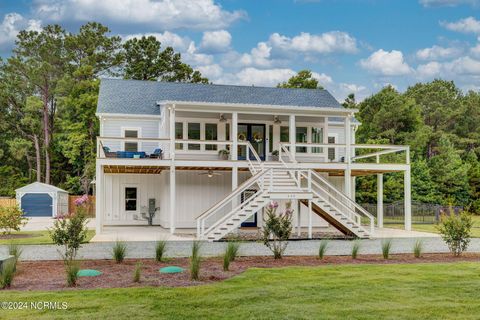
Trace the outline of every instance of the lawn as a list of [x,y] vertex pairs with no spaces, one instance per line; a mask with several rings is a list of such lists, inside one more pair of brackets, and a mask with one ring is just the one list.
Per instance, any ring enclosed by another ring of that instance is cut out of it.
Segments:
[[[439,233],[437,229],[435,224],[412,224],[412,229],[416,231],[422,231],[426,232]],[[472,230],[472,237],[479,238],[480,238],[480,216],[473,216],[473,222],[474,222]],[[404,224],[385,224],[384,226],[388,228],[398,228],[402,229],[404,228]]]
[[244,273],[226,281],[202,286],[170,288],[141,288],[81,290],[54,292],[32,292],[0,291],[0,301],[46,301],[67,302],[67,310],[0,310],[2,319],[136,319],[164,318],[171,319],[356,319],[477,319],[480,312],[480,264],[473,262],[459,262],[446,264],[336,265],[317,267],[294,267],[271,269],[250,269]]
[[[43,231],[26,231],[12,232],[12,235],[20,234],[23,235],[30,235],[24,238],[4,239],[0,239],[0,245],[7,245],[12,243],[22,245],[46,244],[53,244],[48,231],[47,230]],[[88,242],[92,239],[95,234],[95,230],[88,230],[86,242]]]

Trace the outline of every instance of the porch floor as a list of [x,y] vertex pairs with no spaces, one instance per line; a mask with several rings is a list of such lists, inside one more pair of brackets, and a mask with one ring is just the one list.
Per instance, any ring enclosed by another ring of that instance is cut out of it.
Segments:
[[[177,229],[175,234],[170,234],[170,230],[168,229],[157,226],[113,226],[111,227],[104,227],[104,228],[101,234],[97,234],[92,238],[91,242],[111,242],[119,240],[122,241],[156,241],[160,240],[173,241],[191,241],[195,239],[196,229]],[[375,234],[371,237],[372,239],[393,238],[432,238],[439,237],[439,235],[434,233],[414,231],[408,231],[400,229],[388,228],[375,228]],[[314,231],[322,229],[322,231],[335,230],[335,229],[326,227],[328,228],[314,228]],[[256,228],[255,230],[244,230],[247,232],[256,232]],[[302,228],[302,232],[306,232],[308,228]],[[293,234],[297,232],[296,227],[293,232]]]

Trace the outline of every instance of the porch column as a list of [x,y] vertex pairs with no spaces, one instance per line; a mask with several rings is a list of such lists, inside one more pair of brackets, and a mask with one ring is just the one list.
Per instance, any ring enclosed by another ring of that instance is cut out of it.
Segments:
[[175,230],[176,202],[176,179],[175,156],[175,104],[170,109],[170,124],[169,128],[170,134],[170,180],[170,214],[169,221],[170,219],[170,233],[174,234]]
[[[232,168],[232,175],[231,179],[232,183],[231,189],[232,187],[232,191],[236,189],[238,186],[238,168],[235,163],[235,165]],[[237,197],[236,197],[232,199],[232,210],[239,204],[239,200],[241,200]]]
[[289,118],[289,138],[290,150],[289,150],[293,157],[294,158],[295,158],[296,148],[295,146],[296,142],[296,130],[295,119],[295,115],[290,115]]
[[96,174],[95,181],[96,179],[95,192],[95,197],[96,225],[96,233],[97,235],[102,233],[103,225],[103,219],[105,214],[103,205],[104,201],[104,178],[103,167],[97,161],[96,168]]
[[405,225],[405,230],[410,231],[411,231],[411,176],[410,167],[408,164],[408,168],[405,170],[404,175],[404,197]]
[[313,219],[312,202],[311,200],[308,200],[308,217],[309,215],[308,222],[308,238],[311,239],[312,239],[312,231]]
[[236,161],[238,158],[238,113],[233,111],[232,116],[232,122],[231,135],[232,145],[231,156],[231,160]]
[[344,123],[345,137],[345,158],[346,168],[344,172],[344,187],[345,193],[348,197],[352,197],[351,193],[352,191],[351,185],[352,185],[350,162],[351,164],[351,115],[348,115],[345,119]]
[[379,228],[383,228],[383,217],[384,213],[383,204],[383,174],[377,174],[377,225]]
[[295,201],[297,202],[297,236],[300,237],[301,235],[301,204],[300,200]]
[[174,234],[176,226],[175,224],[176,202],[176,170],[174,165],[171,165],[170,168],[170,218],[169,216],[170,224],[170,234]]

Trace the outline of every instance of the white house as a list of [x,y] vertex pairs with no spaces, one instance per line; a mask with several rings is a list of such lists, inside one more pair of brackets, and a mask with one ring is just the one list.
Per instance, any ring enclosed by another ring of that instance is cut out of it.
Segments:
[[[100,133],[96,166],[96,209],[97,233],[101,234],[103,226],[148,225],[149,211],[154,212],[151,225],[169,229],[172,234],[188,229],[195,230],[198,239],[217,240],[240,227],[261,227],[263,208],[273,200],[293,200],[295,211],[294,223],[298,230],[305,230],[311,238],[313,228],[329,224],[345,234],[365,238],[373,235],[377,226],[383,226],[383,174],[389,172],[404,172],[405,230],[411,229],[409,147],[405,146],[355,144],[355,132],[360,123],[353,118],[358,109],[345,109],[326,90],[294,89],[107,79],[102,79],[100,89],[97,112],[100,122]],[[378,176],[378,221],[355,202],[355,176],[373,174]]]

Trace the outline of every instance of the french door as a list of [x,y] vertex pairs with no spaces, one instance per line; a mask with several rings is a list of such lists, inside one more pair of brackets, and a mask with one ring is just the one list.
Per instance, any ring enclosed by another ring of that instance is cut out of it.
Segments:
[[[266,128],[265,124],[246,124],[242,123],[238,125],[238,141],[249,141],[263,162],[265,159],[265,150],[266,146],[265,137]],[[246,157],[247,148],[243,145],[238,145],[238,158],[245,161]],[[254,158],[253,154],[250,151],[250,159]]]

